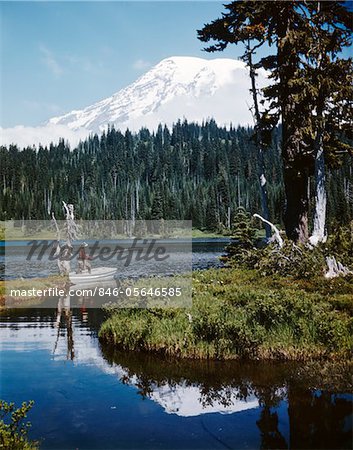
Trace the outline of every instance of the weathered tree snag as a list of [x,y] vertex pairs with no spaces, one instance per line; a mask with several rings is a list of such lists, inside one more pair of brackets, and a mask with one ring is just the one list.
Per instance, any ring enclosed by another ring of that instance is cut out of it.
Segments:
[[315,143],[316,150],[315,155],[315,203],[314,226],[312,235],[309,240],[310,244],[314,246],[321,242],[325,242],[327,238],[326,231],[326,207],[327,201],[325,181],[325,165],[324,152],[322,138],[322,132],[319,132]]
[[[315,167],[314,175],[315,179],[315,205],[313,233],[309,240],[310,244],[314,246],[321,242],[325,242],[327,238],[326,231],[326,207],[327,201],[325,181],[325,167],[324,146],[325,112],[330,114],[330,99],[333,94],[326,84],[322,82],[322,75],[315,84],[318,84],[318,94],[316,100],[316,114],[314,115],[316,127],[316,135],[314,143]],[[326,45],[321,40],[319,34],[318,41],[320,42],[316,69],[324,76],[326,59],[325,54],[327,50]],[[322,4],[318,1],[318,12],[320,12]],[[330,67],[330,63],[327,65]]]
[[246,48],[246,53],[245,58],[249,67],[249,71],[251,82],[251,88],[250,90],[252,95],[254,108],[255,136],[258,158],[258,178],[260,187],[261,203],[261,207],[263,216],[266,220],[264,221],[267,240],[271,239],[271,228],[268,222],[269,220],[268,198],[267,191],[267,182],[265,174],[264,152],[260,125],[261,119],[258,102],[258,93],[256,87],[256,71],[252,59],[252,51],[249,41]]
[[326,259],[327,267],[328,265],[328,270],[325,275],[325,278],[331,279],[340,276],[345,276],[349,274],[353,274],[353,272],[348,269],[348,268],[344,266],[339,262],[336,261],[335,257],[327,257]]
[[70,271],[70,262],[68,259],[70,251],[69,252],[69,247],[66,245],[60,246],[61,235],[57,222],[53,211],[52,213],[52,220],[56,229],[57,237],[55,255],[58,259],[57,260],[58,267],[60,275],[67,275]]
[[276,242],[279,248],[282,248],[284,243],[279,230],[276,226],[258,214],[254,214],[253,217],[259,218],[260,220],[268,225],[273,232],[274,233],[270,240]]
[[66,275],[70,273],[71,267],[70,260],[71,262],[72,250],[73,246],[72,245],[73,240],[77,239],[78,228],[74,220],[74,206],[71,204],[66,204],[63,200],[63,206],[65,211],[66,219],[66,224],[65,228],[66,234],[66,241],[64,245],[60,245],[60,241],[61,237],[60,232],[54,213],[52,213],[52,218],[57,234],[57,243],[55,255],[58,256],[58,266],[60,275]]
[[61,235],[55,216],[53,211],[52,213],[52,220],[56,230],[57,236],[57,241],[59,241],[60,243]]
[[66,204],[63,200],[63,206],[65,211],[66,221],[66,233],[67,237],[66,242],[67,245],[72,246],[72,242],[78,237],[78,227],[75,222],[74,219],[74,206],[71,204]]

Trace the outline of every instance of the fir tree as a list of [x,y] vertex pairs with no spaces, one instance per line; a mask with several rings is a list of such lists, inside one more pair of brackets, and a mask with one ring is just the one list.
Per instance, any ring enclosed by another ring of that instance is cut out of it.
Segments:
[[255,240],[256,230],[252,224],[251,215],[242,207],[238,207],[234,216],[232,232],[232,239],[230,243],[226,248],[226,255],[222,260],[227,261],[234,259],[239,261],[244,257],[246,252],[247,252],[253,248],[255,244]]
[[[313,142],[308,137],[318,134],[321,120],[312,121],[313,107],[319,108],[320,95],[311,93],[313,89],[321,90],[316,81],[313,88],[313,78],[310,74],[311,70],[316,68],[319,56],[322,55],[331,62],[336,60],[338,52],[351,44],[352,26],[352,14],[347,8],[344,2],[284,1],[269,2],[255,1],[235,1],[226,6],[227,11],[221,18],[206,25],[198,32],[200,40],[207,42],[213,39],[216,43],[208,47],[208,51],[222,51],[231,43],[252,42],[254,50],[267,44],[269,52],[257,62],[256,66],[271,71],[272,85],[264,89],[264,94],[269,103],[269,109],[261,114],[261,138],[268,142],[271,131],[281,118],[282,125],[282,152],[286,198],[286,208],[285,221],[287,236],[296,241],[306,242],[309,232],[308,223],[309,201],[307,192],[309,177],[314,171],[314,159]],[[344,105],[349,104],[346,90],[341,90],[340,96],[332,96],[332,111],[339,108],[341,118],[337,119],[342,133],[334,133],[334,141],[340,141],[344,132],[342,124],[351,122],[346,108],[342,108],[342,95]],[[335,69],[321,74],[327,85],[335,82]],[[318,35],[320,42],[330,39],[331,45],[317,49]],[[343,73],[349,70],[350,63],[346,64],[342,63],[339,68]],[[338,69],[339,64],[334,67]]]

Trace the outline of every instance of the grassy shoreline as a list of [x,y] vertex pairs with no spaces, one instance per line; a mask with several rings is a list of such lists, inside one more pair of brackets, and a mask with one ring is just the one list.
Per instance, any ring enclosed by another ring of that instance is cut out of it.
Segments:
[[102,342],[109,343],[122,350],[143,351],[181,358],[226,360],[245,358],[259,360],[308,360],[312,359],[351,360],[353,343],[353,289],[352,280],[343,278],[330,280],[319,278],[311,281],[297,280],[290,277],[263,277],[257,271],[233,269],[213,269],[193,273],[193,306],[188,309],[155,309],[144,310],[124,309],[116,311],[102,324],[99,335]]
[[53,288],[64,289],[65,285],[68,281],[68,278],[58,275],[50,275],[50,276],[42,278],[22,279],[0,280],[0,311],[10,308],[25,307],[34,307],[39,305],[45,301],[46,297],[30,296],[9,296],[10,289],[19,290],[29,290],[33,289],[42,290]]
[[[56,236],[51,229],[47,229],[45,228],[39,231],[27,232],[26,234],[21,227],[17,227],[11,226],[11,221],[9,221],[6,227],[4,222],[0,222],[0,241],[25,241],[34,239],[39,240],[47,240],[51,241],[56,239]],[[188,229],[185,230],[181,229],[175,229],[176,236],[172,232],[172,237],[177,237],[179,233],[182,238],[185,233],[186,237],[207,239],[222,238],[229,238],[231,235],[225,235],[224,232],[211,231],[202,229],[192,228],[192,230]],[[126,239],[131,238],[124,234],[119,234],[110,237],[113,239]],[[263,230],[259,230],[258,232],[259,238],[264,236]],[[163,239],[163,235],[151,235],[151,237],[156,237]]]

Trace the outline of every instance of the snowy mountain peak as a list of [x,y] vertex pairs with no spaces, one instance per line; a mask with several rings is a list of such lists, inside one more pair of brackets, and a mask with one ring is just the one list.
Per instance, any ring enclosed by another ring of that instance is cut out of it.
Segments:
[[221,123],[238,123],[243,124],[251,122],[251,117],[247,105],[249,85],[247,71],[244,63],[238,60],[222,59],[207,60],[200,58],[174,56],[163,60],[139,78],[132,84],[109,97],[82,110],[76,110],[62,116],[50,119],[49,124],[65,125],[72,130],[86,129],[90,132],[102,132],[110,123],[121,129],[128,128],[136,130],[143,126],[155,128],[160,122],[170,125],[179,119],[185,118],[192,120],[201,121],[212,117]]
[[187,84],[192,83],[203,76],[210,75],[214,75],[222,79],[224,75],[228,76],[234,70],[245,68],[245,64],[238,60],[226,59],[224,58],[212,60],[206,60],[201,58],[191,57],[181,57],[175,56],[163,60],[148,72],[151,76],[153,74],[169,75],[176,82]]
[[[20,145],[47,144],[52,141],[56,142],[60,136],[68,139],[73,145],[90,133],[100,133],[110,125],[123,131],[127,128],[137,132],[142,126],[155,130],[160,122],[170,126],[179,119],[200,122],[212,118],[222,125],[246,125],[254,123],[248,106],[252,104],[249,90],[250,86],[248,71],[243,61],[223,58],[208,60],[194,57],[174,56],[162,60],[134,82],[111,96],[81,110],[74,110],[64,115],[50,119],[44,126],[32,128],[26,127],[16,127],[12,129],[3,129],[1,138],[3,144],[15,142]],[[259,88],[266,84],[266,73],[260,70],[257,79]]]

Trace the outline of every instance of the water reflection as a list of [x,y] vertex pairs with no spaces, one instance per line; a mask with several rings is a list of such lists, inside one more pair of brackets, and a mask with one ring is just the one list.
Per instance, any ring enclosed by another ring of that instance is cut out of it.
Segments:
[[[136,387],[140,396],[158,402],[167,412],[183,416],[191,416],[215,412],[226,413],[242,412],[254,408],[259,408],[260,414],[256,423],[261,443],[260,448],[267,449],[351,448],[352,438],[352,395],[310,388],[301,378],[298,364],[214,362],[186,361],[170,361],[149,355],[125,353],[109,348],[103,348],[103,356],[113,365],[118,365],[124,368],[126,372],[120,381]],[[286,409],[287,423],[283,419],[283,409]],[[310,373],[311,383],[315,378],[315,373]]]
[[73,301],[75,305],[79,307],[80,316],[80,320],[79,322],[80,326],[85,326],[88,322],[88,312],[87,308],[91,308],[93,303],[92,296],[88,295],[89,296],[73,296],[68,293],[74,284],[68,282],[63,287],[63,296],[59,297],[57,304],[56,317],[54,325],[57,330],[57,335],[53,351],[54,356],[58,346],[59,339],[61,334],[66,334],[67,346],[67,359],[74,360],[75,356],[74,343],[73,320],[73,312],[71,302]]
[[[99,344],[96,333],[103,318],[101,310],[85,309],[89,299],[77,298],[71,304],[67,295],[56,300],[56,308],[48,309],[6,311],[0,317],[0,339],[1,361],[0,376],[2,396],[18,402],[32,398],[37,402],[31,418],[36,437],[44,438],[43,448],[83,448],[88,449],[117,448],[171,448],[180,449],[203,448],[256,448],[271,449],[294,448],[351,448],[352,430],[352,398],[343,372],[340,383],[336,374],[330,373],[328,378],[297,364],[249,363],[168,360],[140,353],[125,353]],[[81,306],[72,309],[72,304]]]
[[60,334],[60,330],[62,326],[62,319],[63,317],[64,329],[66,330],[67,340],[67,359],[73,360],[75,356],[74,347],[74,340],[72,322],[71,300],[71,296],[69,295],[69,291],[72,284],[67,282],[63,288],[64,294],[58,300],[57,311],[55,325],[57,329],[57,337],[54,346],[53,354],[54,356],[58,345]]
[[350,397],[323,391],[311,391],[289,386],[288,394],[288,412],[291,432],[290,441],[290,448],[302,449],[313,448],[350,448],[352,445],[352,397]]

